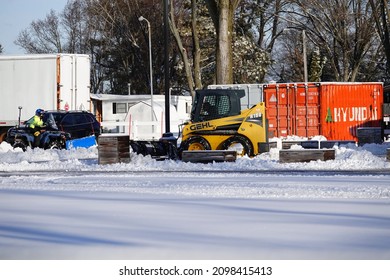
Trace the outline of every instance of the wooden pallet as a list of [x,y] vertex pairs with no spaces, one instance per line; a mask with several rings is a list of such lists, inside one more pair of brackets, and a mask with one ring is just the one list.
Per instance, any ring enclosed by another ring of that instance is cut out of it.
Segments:
[[279,153],[279,162],[283,163],[294,162],[307,162],[319,160],[325,161],[328,160],[334,160],[335,158],[335,149],[311,149],[297,150],[293,150],[287,149],[289,150],[280,150]]
[[196,150],[192,151],[183,151],[182,156],[182,161],[187,162],[201,163],[218,162],[232,162],[236,161],[237,155],[236,151],[222,150]]
[[333,146],[340,146],[350,144],[356,144],[356,142],[352,140],[327,140],[323,141],[311,140],[303,140],[301,141],[282,141],[282,149],[289,149],[294,145],[299,145],[303,147],[305,149],[316,149],[333,148]]
[[98,163],[101,164],[127,163],[131,162],[130,161],[129,136],[110,136],[100,135],[98,139]]

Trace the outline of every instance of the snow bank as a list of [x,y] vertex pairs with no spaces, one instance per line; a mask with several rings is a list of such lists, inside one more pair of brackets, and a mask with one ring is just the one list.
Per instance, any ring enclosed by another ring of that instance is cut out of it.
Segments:
[[[238,158],[236,162],[232,163],[228,162],[222,163],[196,164],[170,160],[162,161],[157,161],[148,156],[147,157],[131,154],[131,163],[125,164],[99,165],[97,160],[98,156],[98,150],[96,146],[89,148],[81,148],[69,150],[54,150],[28,149],[25,153],[20,149],[14,149],[7,143],[3,141],[0,145],[0,171],[6,171],[10,172],[14,171],[55,170],[80,171],[86,170],[93,171],[146,171],[150,170],[171,171],[184,171],[203,170],[207,171],[218,170],[234,171],[277,170],[363,170],[390,169],[390,162],[386,162],[386,149],[390,147],[390,143],[378,144],[367,144],[361,147],[351,144],[339,147],[335,145],[336,155],[336,159],[328,161],[314,161],[307,163],[279,163],[279,150],[281,146],[279,139],[278,148],[271,149],[270,152],[262,154],[253,158],[245,157]],[[292,149],[301,149],[301,147],[293,144]]]

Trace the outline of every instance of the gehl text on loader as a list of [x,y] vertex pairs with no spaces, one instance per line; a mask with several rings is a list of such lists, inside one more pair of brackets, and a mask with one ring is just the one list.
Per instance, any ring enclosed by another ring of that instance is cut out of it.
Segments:
[[159,141],[130,141],[133,152],[145,155],[150,155],[154,158],[159,159],[181,159],[184,152],[189,151],[209,151],[208,156],[213,157],[213,151],[236,151],[237,155],[242,155],[255,156],[263,152],[269,151],[268,132],[268,122],[266,116],[266,110],[264,102],[260,102],[250,108],[241,109],[241,99],[245,97],[245,91],[240,89],[206,89],[196,91],[192,106],[191,116],[190,120],[182,125],[181,129],[181,144],[177,146],[177,138],[173,137],[171,133],[165,133]]

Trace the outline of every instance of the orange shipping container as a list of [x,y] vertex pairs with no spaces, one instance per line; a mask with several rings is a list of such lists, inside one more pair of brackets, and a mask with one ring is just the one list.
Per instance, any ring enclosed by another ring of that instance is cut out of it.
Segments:
[[269,84],[264,86],[263,93],[263,97],[266,104],[269,123],[269,127],[270,137],[284,137],[294,135],[310,138],[317,135],[323,135],[329,140],[357,140],[356,133],[358,127],[379,127],[382,115],[383,93],[383,83],[296,83],[294,84]]
[[353,140],[357,141],[357,129],[360,127],[381,127],[383,96],[383,83],[321,83],[321,117],[322,121],[321,128],[321,134],[325,136],[330,140]]
[[320,130],[319,125],[320,114],[319,105],[319,87],[315,84],[269,84],[264,86],[263,93],[263,97],[266,104],[268,121],[269,121],[269,133],[270,137],[284,137],[294,135],[309,137],[319,135]]

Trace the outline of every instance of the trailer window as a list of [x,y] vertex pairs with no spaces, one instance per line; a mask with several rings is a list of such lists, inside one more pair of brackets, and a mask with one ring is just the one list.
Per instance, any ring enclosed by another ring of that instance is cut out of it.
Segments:
[[113,114],[116,114],[127,113],[127,104],[125,103],[113,103]]

